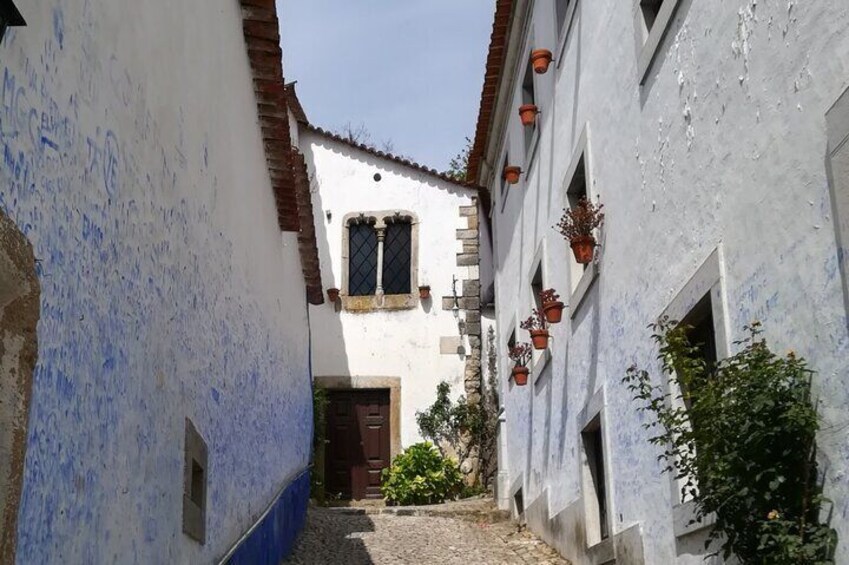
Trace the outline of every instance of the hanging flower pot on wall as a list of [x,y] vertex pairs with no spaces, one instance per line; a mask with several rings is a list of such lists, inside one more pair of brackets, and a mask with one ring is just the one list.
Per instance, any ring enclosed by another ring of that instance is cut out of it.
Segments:
[[594,251],[597,244],[594,238],[590,236],[583,236],[571,240],[570,245],[577,262],[581,264],[588,264],[593,261]]
[[605,216],[603,212],[603,204],[594,204],[583,196],[576,205],[565,210],[563,216],[557,226],[564,238],[568,240],[575,256],[576,261],[581,264],[588,264],[592,262],[597,241],[593,233],[603,225]]
[[331,303],[335,303],[338,300],[340,291],[338,288],[329,288],[331,289],[327,289],[327,293],[328,299]]
[[430,299],[431,293],[431,287],[426,285],[424,286],[419,286],[420,299],[422,300],[426,300]]
[[556,324],[561,322],[562,318],[562,313],[565,306],[563,302],[559,301],[560,298],[555,289],[548,289],[541,292],[540,295],[543,310],[546,320],[549,324]]
[[529,369],[524,366],[516,366],[512,369],[512,373],[514,381],[517,386],[524,386],[527,384],[529,373]]
[[521,172],[521,168],[517,166],[505,166],[503,173],[503,177],[505,181],[509,184],[513,185],[518,184]]
[[540,330],[530,330],[531,340],[535,349],[540,350],[545,350],[548,346],[548,342],[550,335],[548,329],[544,329]]
[[537,49],[531,52],[531,61],[534,71],[538,74],[542,74],[546,73],[552,60],[552,52],[547,49]]
[[523,126],[530,126],[534,124],[538,113],[538,107],[533,104],[525,104],[519,107],[519,113],[521,121]]

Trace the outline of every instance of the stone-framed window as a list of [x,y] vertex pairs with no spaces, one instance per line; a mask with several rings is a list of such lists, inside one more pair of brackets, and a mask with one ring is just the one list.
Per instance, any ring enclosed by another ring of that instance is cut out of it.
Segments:
[[1,42],[8,27],[25,26],[26,22],[12,0],[0,0],[0,40]]
[[375,212],[359,212],[346,215],[343,222],[342,263],[342,307],[350,311],[366,311],[386,309],[407,309],[415,307],[418,295],[415,291],[418,284],[418,218],[412,213],[401,209]]
[[[563,205],[570,209],[577,205],[581,198],[593,199],[592,191],[594,184],[592,173],[592,162],[589,138],[590,138],[588,123],[584,128],[578,141],[571,161],[563,180],[564,201]],[[573,319],[579,310],[583,300],[599,274],[599,268],[597,259],[586,265],[579,264],[575,259],[571,251],[567,251],[569,266],[569,275],[571,295],[569,301],[570,315]],[[597,230],[596,238],[600,244],[602,239],[601,230]],[[600,247],[595,253],[600,253]]]
[[638,63],[639,83],[643,84],[661,43],[665,35],[680,0],[633,0]]
[[585,543],[593,563],[606,563],[613,560],[613,548],[614,522],[612,518],[615,514],[611,485],[612,470],[610,449],[606,432],[606,392],[603,386],[589,398],[585,406],[578,415],[580,455],[579,462],[579,470],[581,479],[585,530]]
[[[708,257],[661,314],[689,327],[688,336],[691,343],[700,345],[700,351],[707,363],[712,364],[729,356],[730,352],[728,336],[722,249],[718,247]],[[685,536],[710,526],[713,522],[713,516],[704,517],[699,523],[695,519],[696,514],[693,502],[682,497],[681,487],[686,479],[676,477],[678,473],[672,473],[670,480],[671,495],[673,502],[673,527],[676,537]],[[688,407],[680,391],[667,380],[663,385],[673,407]]]
[[187,535],[201,544],[205,544],[205,535],[207,500],[208,464],[208,449],[206,443],[190,419],[186,418],[185,423],[183,501],[183,532]]

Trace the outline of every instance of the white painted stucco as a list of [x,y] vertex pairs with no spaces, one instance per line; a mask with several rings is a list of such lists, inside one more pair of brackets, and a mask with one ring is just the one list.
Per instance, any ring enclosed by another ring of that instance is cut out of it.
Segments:
[[[646,564],[703,564],[702,533],[676,539],[673,526],[673,492],[627,391],[619,381],[632,363],[651,368],[654,354],[647,325],[663,313],[713,252],[719,249],[728,346],[743,336],[742,327],[756,318],[763,322],[767,339],[777,351],[796,350],[818,372],[815,381],[824,427],[819,439],[822,468],[826,470],[826,494],[834,501],[833,524],[840,536],[837,562],[849,561],[849,431],[844,424],[849,403],[847,364],[849,340],[826,171],[827,140],[825,114],[849,83],[849,14],[841,2],[703,1],[681,0],[642,87],[635,38],[637,0],[579,0],[562,53],[555,32],[553,0],[517,1],[518,14],[530,9],[527,25],[515,24],[509,74],[525,64],[530,49],[544,47],[556,52],[548,74],[535,76],[541,131],[533,160],[526,160],[517,108],[521,101],[516,82],[506,84],[483,178],[493,192],[497,320],[502,349],[516,320],[527,317],[532,306],[529,273],[534,256],[543,248],[546,287],[556,287],[568,300],[569,288],[577,279],[566,243],[553,228],[566,204],[566,173],[583,132],[587,130],[591,190],[607,212],[596,278],[572,318],[553,328],[552,359],[536,383],[520,389],[504,383],[504,483],[511,493],[521,486],[528,523],[576,564],[599,562],[598,554],[587,550],[582,496],[580,431],[592,398],[602,404],[612,534],[626,546],[641,532]],[[498,180],[505,144],[525,173],[503,203]],[[501,355],[501,375],[510,373],[506,355]]]
[[[432,300],[423,303],[419,301],[417,289],[412,289],[416,305],[410,310],[351,313],[329,303],[310,307],[314,376],[397,377],[401,379],[401,440],[404,448],[421,439],[415,419],[416,412],[426,408],[434,401],[437,383],[448,380],[457,396],[463,392],[464,356],[440,354],[440,337],[459,336],[458,320],[451,311],[442,309],[442,297],[452,295],[452,278],[469,279],[470,268],[457,266],[457,255],[462,249],[455,230],[467,228],[467,218],[460,218],[460,207],[472,205],[473,191],[387,159],[378,157],[309,130],[300,129],[299,141],[310,170],[323,288],[343,288],[342,271],[343,218],[349,213],[394,210],[413,212],[419,220],[419,253],[418,285],[431,285]],[[457,293],[462,294],[462,282],[457,283]],[[383,178],[378,182],[373,178],[377,172]]]
[[[308,466],[311,411],[306,307],[296,234],[281,234],[263,146],[239,3],[232,0],[192,0],[171,4],[123,0],[17,2],[29,25],[9,30],[0,47],[0,150],[5,157],[0,172],[0,205],[34,246],[41,292],[38,347],[17,538],[17,563],[213,563],[246,531],[292,477]],[[185,418],[190,418],[209,446],[205,545],[182,534]]]

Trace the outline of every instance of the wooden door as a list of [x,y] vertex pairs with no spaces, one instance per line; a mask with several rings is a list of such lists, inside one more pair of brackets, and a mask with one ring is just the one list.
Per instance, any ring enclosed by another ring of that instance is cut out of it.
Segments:
[[390,465],[389,406],[389,390],[375,390],[357,391],[330,391],[327,418],[327,437],[325,473],[327,495],[337,495],[345,499],[383,498],[380,490],[382,470]]

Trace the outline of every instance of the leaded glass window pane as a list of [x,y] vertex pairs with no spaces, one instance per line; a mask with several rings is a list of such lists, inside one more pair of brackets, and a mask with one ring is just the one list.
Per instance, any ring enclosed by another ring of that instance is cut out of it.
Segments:
[[382,279],[384,293],[388,295],[397,294],[407,294],[411,292],[411,224],[407,222],[391,223],[387,226],[384,247]]
[[376,291],[377,280],[377,255],[378,243],[377,234],[373,226],[368,224],[351,224],[349,228],[349,278],[348,293],[352,296],[361,296],[374,295]]

